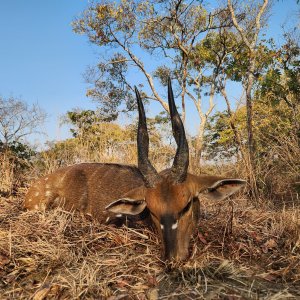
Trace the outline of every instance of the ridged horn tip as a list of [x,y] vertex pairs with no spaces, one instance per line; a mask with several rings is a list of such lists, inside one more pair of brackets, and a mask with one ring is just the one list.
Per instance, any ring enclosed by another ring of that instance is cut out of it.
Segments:
[[142,100],[139,92],[136,86],[134,87],[135,91],[138,105],[139,118],[137,136],[138,163],[138,167],[140,171],[144,178],[145,183],[147,187],[153,187],[159,178],[159,176],[157,172],[150,162],[148,157],[149,149],[149,139],[148,135],[146,119],[145,112]]
[[173,164],[172,169],[173,176],[175,181],[179,182],[183,182],[185,180],[189,163],[189,150],[187,141],[183,124],[175,104],[174,96],[170,76],[168,79],[168,100],[169,104],[170,114],[172,125],[172,129],[175,140],[177,144],[177,149]]

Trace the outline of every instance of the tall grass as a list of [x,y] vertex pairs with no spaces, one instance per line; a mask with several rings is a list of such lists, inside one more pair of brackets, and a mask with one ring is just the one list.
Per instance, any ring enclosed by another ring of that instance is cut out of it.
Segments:
[[4,194],[11,194],[13,190],[14,181],[15,175],[15,167],[14,160],[7,151],[2,153],[0,153],[0,185],[1,193]]

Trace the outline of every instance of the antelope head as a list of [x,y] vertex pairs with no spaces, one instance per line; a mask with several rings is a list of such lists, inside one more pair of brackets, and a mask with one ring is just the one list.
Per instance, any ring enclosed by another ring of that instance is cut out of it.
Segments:
[[149,141],[145,113],[142,101],[138,90],[135,88],[138,105],[139,118],[137,138],[138,156],[138,167],[142,175],[145,185],[131,191],[123,198],[113,202],[106,207],[107,210],[118,214],[136,215],[140,213],[147,207],[153,221],[162,241],[164,257],[167,260],[183,260],[187,258],[189,254],[189,244],[193,233],[198,223],[200,206],[199,202],[202,194],[211,199],[216,199],[220,200],[229,196],[238,190],[245,184],[245,180],[227,178],[215,176],[197,176],[187,172],[189,164],[189,150],[184,128],[182,121],[176,108],[170,78],[168,84],[168,100],[173,133],[177,146],[176,154],[171,168],[158,173],[149,160],[148,156],[149,148]]

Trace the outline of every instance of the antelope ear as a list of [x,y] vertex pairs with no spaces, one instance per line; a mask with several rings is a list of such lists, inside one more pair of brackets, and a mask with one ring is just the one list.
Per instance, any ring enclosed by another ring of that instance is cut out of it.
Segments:
[[[214,181],[211,185],[207,186],[202,190],[201,189],[200,194],[202,194],[209,199],[216,200],[222,200],[228,197],[236,192],[244,186],[245,186],[246,182],[245,180],[239,179],[222,179],[218,178],[220,179]],[[216,177],[211,177],[214,178]]]
[[146,203],[144,199],[145,195],[145,191],[144,187],[139,187],[135,189],[134,189],[127,193],[121,198],[111,203],[107,206],[104,208],[108,211],[118,214],[137,215],[141,213],[146,207]]
[[146,203],[144,199],[140,200],[129,199],[127,198],[123,198],[115,201],[111,203],[107,206],[104,208],[108,211],[118,214],[137,215],[141,213],[146,207]]

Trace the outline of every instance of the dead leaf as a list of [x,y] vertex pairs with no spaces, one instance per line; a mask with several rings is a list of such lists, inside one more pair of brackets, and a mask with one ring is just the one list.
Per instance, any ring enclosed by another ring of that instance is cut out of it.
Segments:
[[262,245],[262,249],[264,253],[267,253],[269,249],[272,249],[277,247],[277,243],[274,239],[270,239],[268,240]]
[[4,255],[0,255],[0,266],[4,266],[10,262],[10,261],[9,257],[8,257]]
[[150,286],[155,287],[157,285],[157,281],[155,276],[148,276],[148,282]]
[[107,300],[122,300],[129,299],[129,298],[128,294],[122,294],[118,295],[114,295],[107,298]]
[[149,289],[146,293],[148,300],[157,300],[159,296],[158,289],[156,288],[151,288],[153,289]]
[[142,300],[148,300],[146,294],[144,293],[140,293],[138,294],[137,295],[137,299]]
[[255,232],[253,230],[251,233],[250,231],[250,235],[253,239],[253,240],[257,242],[261,242],[262,241],[262,237]]
[[143,291],[149,289],[149,286],[148,286],[144,284],[139,283],[135,285],[132,287],[132,288],[136,290]]
[[118,287],[120,287],[121,288],[129,285],[129,282],[125,280],[118,280],[117,283]]
[[262,274],[258,274],[257,277],[261,278],[270,282],[272,282],[276,281],[277,277],[275,274],[271,273],[260,273]]
[[203,235],[201,235],[203,234],[199,232],[198,235],[198,237],[202,243],[206,245],[207,243],[207,242]]
[[42,287],[37,290],[32,299],[35,300],[43,300],[48,294],[50,290],[51,289],[49,285],[43,285]]

